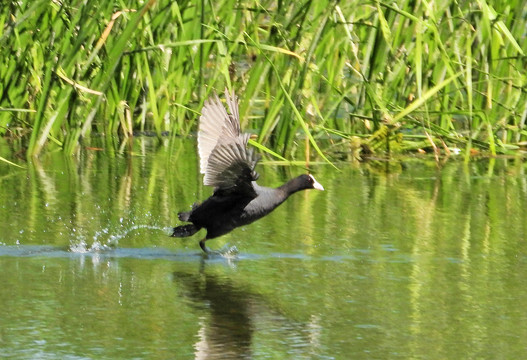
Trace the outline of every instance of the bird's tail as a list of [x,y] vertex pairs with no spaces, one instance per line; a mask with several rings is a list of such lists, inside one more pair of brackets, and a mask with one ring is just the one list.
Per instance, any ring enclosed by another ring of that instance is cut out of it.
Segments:
[[178,216],[179,220],[184,221],[189,221],[190,216],[192,212],[190,211],[188,212],[182,212],[178,213]]
[[193,224],[189,224],[180,226],[174,228],[173,231],[172,237],[186,237],[194,235],[199,229],[198,227],[197,227]]

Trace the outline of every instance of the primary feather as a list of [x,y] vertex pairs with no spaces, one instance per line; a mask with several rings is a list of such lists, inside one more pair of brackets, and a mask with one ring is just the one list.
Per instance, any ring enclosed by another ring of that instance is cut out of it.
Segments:
[[200,172],[205,175],[203,181],[205,185],[214,187],[218,189],[227,189],[237,185],[241,181],[251,181],[256,180],[258,176],[254,169],[258,161],[253,149],[246,149],[250,134],[245,133],[241,135],[237,97],[226,90],[225,95],[230,114],[227,113],[218,96],[214,95],[213,99],[205,102],[200,119],[198,138],[198,149],[200,157]]

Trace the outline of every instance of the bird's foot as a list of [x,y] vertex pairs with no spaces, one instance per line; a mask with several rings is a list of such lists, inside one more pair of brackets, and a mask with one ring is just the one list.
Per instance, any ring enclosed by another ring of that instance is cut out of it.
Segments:
[[201,241],[200,242],[200,246],[207,256],[212,256],[231,257],[235,257],[239,252],[236,246],[229,246],[228,244],[223,247],[222,249],[218,250],[212,250],[208,247],[205,245],[205,241],[203,240]]
[[236,246],[229,246],[227,243],[220,251],[220,253],[225,257],[234,257],[238,255],[239,253],[239,252]]

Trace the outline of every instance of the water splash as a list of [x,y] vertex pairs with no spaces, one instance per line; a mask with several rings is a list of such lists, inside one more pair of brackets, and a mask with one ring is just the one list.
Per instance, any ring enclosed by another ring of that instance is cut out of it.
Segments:
[[225,247],[220,250],[220,254],[224,257],[230,259],[237,258],[239,254],[239,251],[236,246],[233,246],[231,247],[227,245]]
[[209,250],[208,254],[202,253],[206,258],[211,259],[224,259],[228,261],[238,259],[239,250],[238,250],[236,246],[230,246],[227,244],[220,249],[218,250]]
[[103,244],[102,245],[99,241],[95,241],[90,245],[88,245],[85,240],[81,239],[78,243],[72,243],[69,248],[69,251],[75,253],[83,254],[88,253],[100,252],[104,251],[111,250],[113,247]]
[[119,244],[120,240],[128,236],[132,232],[141,229],[160,230],[167,234],[170,234],[172,228],[155,226],[153,225],[133,225],[121,231],[121,232],[112,234],[110,228],[104,228],[98,231],[96,231],[92,238],[93,240],[90,246],[83,236],[79,236],[74,228],[72,236],[78,240],[74,243],[70,244],[69,251],[82,254],[89,253],[109,251],[115,249]]

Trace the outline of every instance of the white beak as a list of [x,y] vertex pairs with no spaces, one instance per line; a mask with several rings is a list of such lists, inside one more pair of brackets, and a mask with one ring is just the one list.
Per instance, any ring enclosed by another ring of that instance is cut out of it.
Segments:
[[308,175],[312,178],[313,182],[313,188],[319,190],[324,191],[324,187],[319,183],[318,183],[312,175]]

